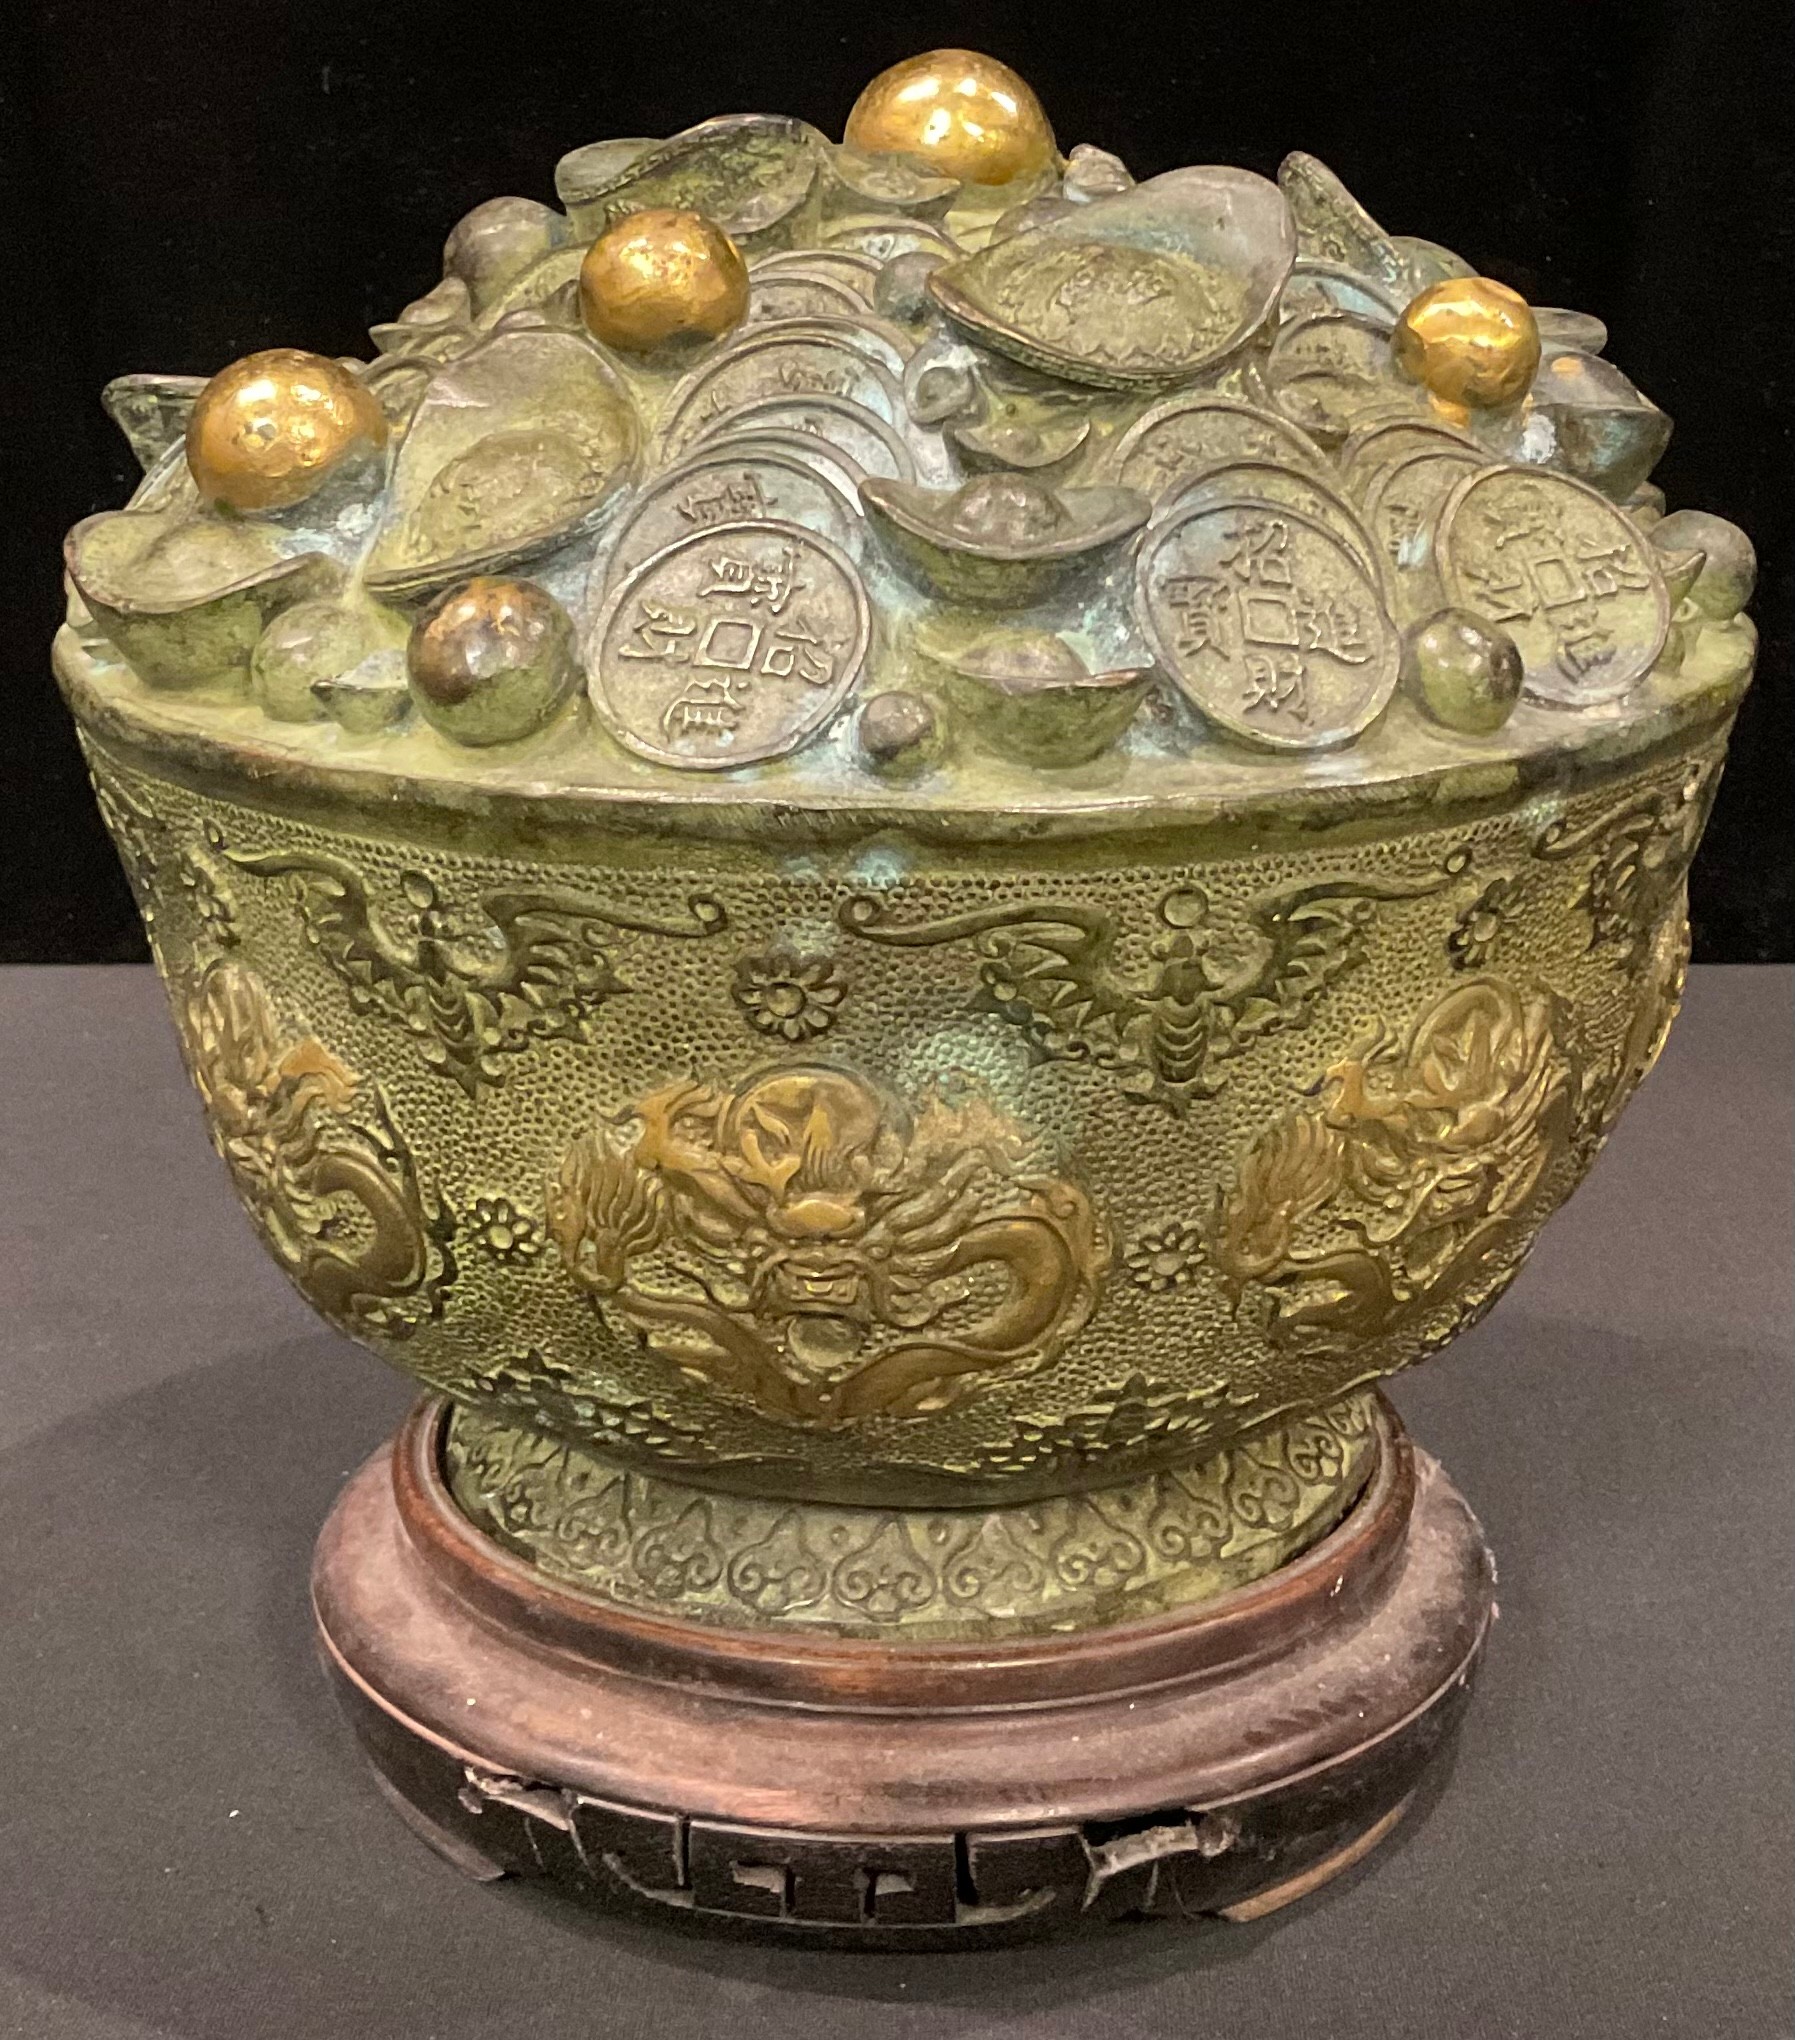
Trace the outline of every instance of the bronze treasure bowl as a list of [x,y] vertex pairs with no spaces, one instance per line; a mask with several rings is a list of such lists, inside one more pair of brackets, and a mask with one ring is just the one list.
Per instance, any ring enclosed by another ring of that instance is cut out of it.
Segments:
[[1722,519],[1666,507],[1648,478],[1669,423],[1604,357],[1597,321],[1525,302],[1433,243],[1385,233],[1316,160],[1133,179],[1112,155],[1059,148],[1027,86],[990,60],[944,51],[874,81],[837,145],[801,120],[744,115],[571,153],[551,206],[497,198],[454,229],[442,281],[376,332],[372,361],[271,350],[199,379],[131,375],[107,392],[147,471],[133,502],[70,533],[68,620],[54,654],[218,1150],[267,1249],[318,1312],[422,1383],[429,1399],[343,1492],[315,1562],[319,1646],[366,1750],[420,1830],[464,1868],[545,1877],[589,1899],[887,1946],[981,1939],[1150,1910],[1253,1916],[1309,1888],[1387,1833],[1459,1715],[1491,1616],[1491,1566],[1474,1518],[1376,1389],[1491,1308],[1653,1064],[1688,957],[1684,885],[1753,659],[1750,544]]

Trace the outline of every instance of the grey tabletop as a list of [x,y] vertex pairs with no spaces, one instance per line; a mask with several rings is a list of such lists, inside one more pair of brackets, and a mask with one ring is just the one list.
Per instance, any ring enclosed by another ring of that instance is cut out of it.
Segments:
[[254,1244],[205,1142],[152,977],[133,969],[0,971],[0,1899],[0,2033],[60,2036],[635,2036],[986,2035],[1521,2036],[1528,2040],[1788,2035],[1791,1842],[1791,971],[1699,970],[1661,1066],[1497,1313],[1393,1395],[1480,1513],[1499,1557],[1501,1619],[1446,1789],[1368,1862],[1290,1911],[1250,1927],[1137,1925],[1042,1949],[944,1957],[805,1954],[584,1917],[539,1893],[466,1885],[411,1838],[374,1794],[310,1659],[305,1586],[309,1544],[341,1480],[403,1413],[408,1387],[313,1320]]

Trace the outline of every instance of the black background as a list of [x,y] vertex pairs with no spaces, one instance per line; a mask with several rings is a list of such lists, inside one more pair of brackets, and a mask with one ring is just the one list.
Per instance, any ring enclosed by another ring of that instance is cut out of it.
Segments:
[[890,61],[940,43],[974,45],[1012,62],[1037,87],[1064,147],[1089,139],[1117,151],[1140,177],[1186,162],[1234,162],[1268,174],[1292,146],[1321,155],[1387,227],[1440,240],[1535,300],[1593,310],[1611,326],[1611,354],[1678,422],[1658,479],[1674,505],[1709,507],[1746,526],[1760,548],[1761,666],[1691,889],[1698,958],[1783,961],[1795,956],[1795,865],[1789,821],[1791,574],[1789,523],[1795,210],[1787,9],[1775,0],[1561,0],[1480,5],[1212,4],[812,4],[812,0],[590,0],[578,7],[318,0],[289,5],[16,0],[0,97],[5,351],[4,688],[0,701],[0,960],[119,960],[143,953],[132,906],[99,826],[45,656],[60,611],[60,534],[81,515],[124,501],[135,465],[95,401],[104,380],[126,370],[205,372],[268,344],[367,354],[364,330],[433,282],[445,231],[480,199],[511,191],[552,200],[553,161],[569,147],[610,134],[665,134],[719,111],[789,111],[837,134],[860,84]]

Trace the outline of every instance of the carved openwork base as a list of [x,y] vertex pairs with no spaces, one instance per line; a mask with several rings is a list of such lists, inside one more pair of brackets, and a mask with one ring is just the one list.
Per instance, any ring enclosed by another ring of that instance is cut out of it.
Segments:
[[443,1477],[444,1404],[427,1403],[345,1489],[318,1546],[313,1590],[324,1660],[366,1753],[414,1827],[463,1871],[540,1877],[585,1900],[853,1945],[915,1946],[1010,1937],[1138,1912],[1258,1917],[1353,1863],[1389,1831],[1458,1720],[1492,1612],[1492,1568],[1475,1520],[1436,1464],[1415,1451],[1380,1398],[1376,1464],[1355,1504],[1329,1533],[1269,1576],[1203,1603],[1100,1627],[984,1643],[892,1640],[689,1622],[624,1607],[552,1579],[472,1526]]

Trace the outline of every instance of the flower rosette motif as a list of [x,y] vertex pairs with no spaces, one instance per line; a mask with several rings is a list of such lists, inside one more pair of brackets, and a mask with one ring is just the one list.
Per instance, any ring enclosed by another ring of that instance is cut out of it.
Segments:
[[1483,968],[1513,915],[1522,891],[1520,880],[1509,876],[1495,876],[1459,917],[1447,939],[1447,949],[1456,968],[1476,972]]
[[511,1265],[526,1265],[535,1261],[543,1251],[544,1239],[542,1229],[535,1219],[520,1211],[508,1197],[481,1197],[475,1198],[469,1217],[469,1237],[495,1261]]
[[1124,1252],[1123,1261],[1133,1283],[1153,1295],[1187,1287],[1194,1279],[1203,1251],[1201,1228],[1190,1222],[1176,1221],[1139,1235]]
[[847,992],[838,964],[831,958],[778,950],[739,959],[730,992],[737,1006],[756,1031],[796,1044],[814,1039],[831,1029]]

